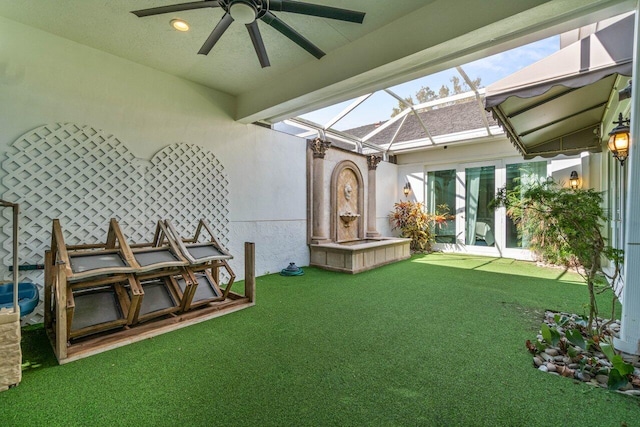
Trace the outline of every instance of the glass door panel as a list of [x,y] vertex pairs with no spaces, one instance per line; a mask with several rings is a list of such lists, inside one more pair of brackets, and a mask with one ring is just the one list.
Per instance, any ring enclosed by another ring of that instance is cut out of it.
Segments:
[[[427,179],[428,193],[426,206],[429,213],[444,213],[445,210],[451,213],[455,213],[456,203],[456,169],[444,170],[427,172]],[[448,219],[442,223],[435,225],[435,241],[438,243],[455,243],[456,239],[455,226],[455,219]]]
[[[533,162],[513,164],[506,165],[506,191],[512,191],[517,188],[521,188],[521,194],[529,183],[539,182],[547,178],[547,161],[541,162]],[[510,217],[506,216],[506,248],[527,248],[530,238],[527,232],[518,233],[516,225]]]
[[479,246],[495,246],[495,218],[494,211],[489,205],[495,198],[495,166],[482,166],[484,167],[465,168],[465,185],[466,189],[465,204],[465,244]]

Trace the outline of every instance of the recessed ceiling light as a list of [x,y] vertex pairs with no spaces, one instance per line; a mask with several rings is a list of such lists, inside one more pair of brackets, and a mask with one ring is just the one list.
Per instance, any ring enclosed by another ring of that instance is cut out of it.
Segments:
[[170,21],[170,22],[173,28],[179,31],[184,32],[188,31],[190,28],[188,23],[180,19],[174,19]]

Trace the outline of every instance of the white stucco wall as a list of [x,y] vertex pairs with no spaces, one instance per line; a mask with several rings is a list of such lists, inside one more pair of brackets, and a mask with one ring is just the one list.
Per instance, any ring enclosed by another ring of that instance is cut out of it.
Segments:
[[306,245],[306,198],[305,143],[301,139],[257,126],[240,124],[233,121],[235,102],[232,97],[196,84],[0,17],[0,155],[3,159],[8,146],[27,131],[44,124],[59,122],[70,122],[102,129],[117,136],[139,158],[149,160],[155,152],[170,144],[177,143],[197,144],[212,152],[224,166],[229,182],[229,250],[236,256],[231,265],[240,279],[244,276],[243,259],[243,241],[256,242],[256,271],[258,275],[278,271],[290,262],[308,266],[308,249]]
[[402,194],[401,189],[402,185],[398,181],[398,166],[394,164],[386,162],[380,162],[377,168],[376,175],[376,223],[377,231],[383,236],[394,236],[398,235],[398,231],[392,231],[389,221],[389,215],[393,208],[394,203],[398,202]]

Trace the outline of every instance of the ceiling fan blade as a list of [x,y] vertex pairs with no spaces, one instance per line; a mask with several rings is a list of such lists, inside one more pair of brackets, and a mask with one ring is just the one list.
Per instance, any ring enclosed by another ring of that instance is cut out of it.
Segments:
[[139,17],[143,17],[161,14],[183,11],[188,10],[212,7],[212,8],[221,6],[217,0],[211,0],[207,1],[201,1],[178,4],[145,9],[130,12]]
[[266,51],[261,34],[259,30],[257,21],[253,21],[252,23],[246,25],[248,31],[255,50],[262,68],[269,67],[270,65],[269,59]]
[[234,20],[228,12],[221,18],[221,19],[211,33],[198,52],[200,54],[207,55],[218,41]]
[[324,52],[295,30],[271,13],[268,10],[260,19],[281,33],[307,51],[318,59],[322,58],[325,54]]
[[295,13],[327,18],[344,21],[358,23],[362,23],[366,13],[327,6],[288,0],[269,0],[269,9],[271,10]]

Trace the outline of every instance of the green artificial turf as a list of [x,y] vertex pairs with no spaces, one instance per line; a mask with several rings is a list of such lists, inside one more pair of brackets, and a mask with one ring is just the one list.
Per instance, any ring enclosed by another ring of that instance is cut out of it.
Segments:
[[[0,393],[0,426],[329,426],[640,426],[640,400],[534,370],[524,342],[535,337],[545,308],[583,313],[588,291],[575,274],[511,260],[458,255],[430,254],[353,276],[305,268],[305,276],[289,277],[274,275],[258,278],[255,307],[58,367],[41,328],[24,331],[24,359],[31,364],[18,387]],[[603,299],[600,304],[604,312],[610,305]]]

